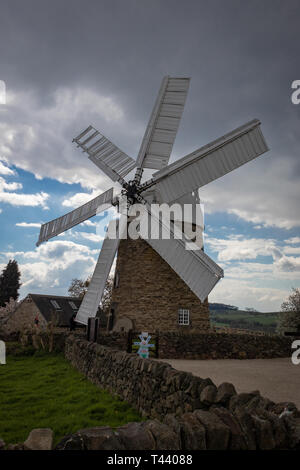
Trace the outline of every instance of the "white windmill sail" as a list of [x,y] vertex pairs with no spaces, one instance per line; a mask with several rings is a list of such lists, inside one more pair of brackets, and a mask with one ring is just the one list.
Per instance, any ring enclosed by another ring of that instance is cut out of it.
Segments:
[[[156,188],[159,193],[162,200],[167,203],[176,200],[186,194],[191,192],[224,175],[266,152],[268,148],[260,128],[260,120],[253,120],[207,145],[199,149],[177,161],[165,168],[155,173],[150,181],[150,185],[156,183]],[[148,181],[143,185],[148,186]]]
[[[217,283],[224,275],[223,270],[206,254],[195,245],[195,250],[190,250],[192,243],[187,241],[184,235],[179,228],[171,223],[171,235],[170,239],[164,239],[161,237],[156,239],[144,236],[146,232],[140,231],[141,235],[145,240],[171,267],[197,296],[202,302],[206,299],[208,295]],[[162,221],[154,212],[147,202],[141,212],[143,212],[140,224],[148,225],[145,221],[151,212],[152,224],[155,219],[163,231],[169,230],[169,222]],[[186,241],[189,245],[189,250],[186,249]]]
[[74,226],[107,209],[112,205],[113,195],[113,187],[85,204],[66,214],[42,225],[40,231],[38,242],[36,244],[37,247],[42,243],[73,227]]
[[[172,148],[182,114],[190,82],[190,78],[177,78],[166,76],[163,81],[143,139],[137,161],[132,159],[92,126],[88,127],[73,140],[104,173],[114,181],[118,181],[123,186],[122,197],[113,198],[113,188],[98,196],[91,201],[61,217],[42,225],[37,245],[55,236],[93,216],[112,205],[124,203],[124,208],[118,211],[122,214],[126,208],[126,215],[120,218],[119,236],[112,238],[110,228],[115,221],[109,223],[109,231],[105,238],[91,281],[76,318],[79,323],[88,324],[88,318],[96,315],[110,270],[124,230],[127,226],[127,206],[137,200],[146,202],[141,211],[142,217],[148,217],[150,209],[149,202],[170,203],[176,201],[183,205],[188,196],[202,186],[224,175],[266,152],[268,148],[260,129],[260,121],[254,120],[188,155],[167,167]],[[205,300],[215,285],[223,275],[223,270],[195,244],[186,238],[181,231],[182,225],[174,215],[174,223],[159,218],[152,212],[151,214],[163,231],[171,225],[171,237],[166,238],[147,237],[142,230],[141,235],[149,244],[173,269],[201,301]],[[143,168],[157,169],[152,178],[141,186],[140,182]],[[133,181],[128,183],[124,178],[134,167],[138,167]],[[192,204],[196,205],[197,199],[195,193],[192,197]],[[190,228],[194,225],[193,213],[191,213]]]
[[119,236],[114,238],[109,238],[108,234],[111,234],[113,230],[112,227],[116,224],[117,220],[112,220],[109,224],[107,233],[105,238],[97,261],[96,266],[87,291],[83,299],[80,307],[76,316],[75,321],[87,326],[89,317],[95,317],[103,294],[106,282],[109,275],[114,258],[118,248],[123,231],[127,225],[127,219],[125,224],[121,224],[122,233],[119,233]]
[[183,111],[190,82],[190,78],[176,78],[166,76],[163,80],[143,139],[137,160],[137,168],[143,168],[160,169],[166,166],[168,163]]
[[88,153],[89,157],[88,158],[94,163],[108,176],[114,181],[123,182],[123,178],[136,166],[136,162],[108,139],[104,136],[96,129],[91,125],[76,137],[73,140],[83,151]]

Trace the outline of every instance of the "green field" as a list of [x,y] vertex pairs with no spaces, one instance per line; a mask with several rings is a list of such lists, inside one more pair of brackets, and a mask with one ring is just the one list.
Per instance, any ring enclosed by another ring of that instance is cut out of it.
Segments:
[[23,442],[33,428],[42,428],[49,427],[54,431],[56,444],[65,435],[87,427],[108,425],[112,427],[117,427],[131,421],[142,421],[140,415],[125,402],[113,397],[107,392],[100,389],[91,383],[68,363],[62,355],[37,352],[32,355],[24,356],[14,356],[8,355],[6,365],[0,365],[0,437],[7,443]]
[[211,322],[216,326],[246,329],[263,331],[271,333],[275,331],[277,322],[278,314],[277,312],[271,313],[267,313],[251,312],[240,310],[221,310],[211,310],[210,313]]

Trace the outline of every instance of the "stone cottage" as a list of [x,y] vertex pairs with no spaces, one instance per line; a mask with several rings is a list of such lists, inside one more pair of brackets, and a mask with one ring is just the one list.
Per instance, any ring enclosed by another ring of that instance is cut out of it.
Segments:
[[21,302],[9,320],[7,321],[5,326],[7,330],[14,331],[23,330],[21,329],[33,327],[35,323],[35,319],[37,316],[39,323],[39,328],[43,329],[47,327],[47,325],[51,320],[57,326],[64,327],[68,327],[71,316],[78,311],[81,303],[81,299],[77,297],[58,296],[37,294],[28,294]]

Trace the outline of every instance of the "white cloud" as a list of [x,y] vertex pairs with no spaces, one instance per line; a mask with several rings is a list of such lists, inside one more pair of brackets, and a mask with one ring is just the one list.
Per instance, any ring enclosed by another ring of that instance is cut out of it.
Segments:
[[288,246],[280,247],[275,239],[253,238],[245,238],[240,234],[238,235],[231,235],[226,239],[211,238],[207,237],[205,241],[212,251],[217,253],[217,257],[218,261],[225,262],[240,260],[254,260],[259,256],[270,256],[273,260],[273,267],[282,272],[287,271],[298,271],[300,266],[300,258],[294,258],[290,256],[285,256],[288,254],[300,254],[300,247],[292,247]]
[[297,246],[290,246],[288,245],[283,247],[283,252],[286,254],[291,254],[300,255],[300,246],[296,247]]
[[290,293],[289,289],[280,289],[265,287],[252,286],[248,280],[236,279],[229,279],[225,278],[219,282],[208,298],[210,302],[219,302],[229,304],[233,304],[242,307],[252,307],[260,311],[279,311],[281,303],[287,298]]
[[112,186],[111,180],[100,171],[93,163],[89,161],[86,155],[72,143],[72,139],[91,123],[128,154],[131,150],[126,148],[129,140],[131,148],[137,146],[142,135],[142,130],[139,123],[132,122],[130,129],[123,109],[118,101],[112,96],[104,96],[91,89],[78,87],[70,88],[57,88],[52,95],[42,105],[33,92],[15,93],[6,111],[6,119],[0,125],[1,140],[0,147],[0,153],[9,163],[31,172],[38,178],[50,177],[65,183],[80,183],[84,188],[97,189],[98,194]]
[[284,229],[289,229],[300,226],[299,191],[298,181],[293,175],[298,172],[292,159],[288,159],[288,155],[283,159],[281,155],[277,156],[275,152],[270,152],[200,189],[201,200],[205,205],[205,213],[225,212],[232,214],[248,222],[252,223],[257,227],[276,227]]
[[297,261],[294,259],[283,257],[277,262],[266,263],[248,262],[239,262],[236,264],[227,263],[226,265],[223,265],[226,279],[247,280],[253,280],[257,284],[263,285],[267,282],[273,282],[271,283],[286,281],[293,281],[296,283],[300,283],[300,277],[299,270],[287,270],[285,264],[286,260],[290,263]]
[[42,192],[34,194],[27,194],[12,192],[23,188],[23,184],[16,182],[7,183],[4,178],[0,177],[0,202],[8,203],[14,206],[33,206],[31,207],[39,206],[44,207],[42,208],[47,209],[46,201],[48,200],[49,196],[46,192]]
[[96,227],[97,227],[98,223],[99,222],[94,222],[88,219],[88,220],[85,221],[80,224],[81,226]]
[[96,190],[91,193],[85,193],[81,192],[63,200],[62,204],[65,208],[66,207],[76,208],[90,201],[99,195],[101,193],[97,190]]
[[[242,234],[232,235],[225,239],[207,237],[205,244],[215,253],[224,271],[225,278],[219,282],[208,298],[211,301],[234,304],[240,307],[251,306],[259,310],[266,311],[278,310],[282,302],[290,293],[288,287],[300,285],[300,257],[286,256],[290,254],[300,254],[299,247],[281,246],[278,240],[258,238],[245,238]],[[269,256],[269,261],[264,263],[255,261],[260,256]]]
[[104,237],[93,233],[85,232],[75,232],[75,233],[77,237],[81,237],[89,241],[93,242],[98,243],[104,240]]
[[8,183],[3,179],[5,178],[0,177],[0,193],[4,191],[14,191],[20,189],[22,189],[23,185],[20,183],[15,182],[9,183]]
[[14,224],[19,227],[30,228],[34,227],[39,228],[40,228],[40,227],[42,223],[33,223],[22,222]]
[[252,259],[256,259],[258,255],[269,256],[275,256],[277,248],[275,240],[271,239],[260,239],[254,238],[250,239],[242,238],[242,235],[231,235],[226,239],[222,239],[206,237],[205,242],[210,246],[211,250],[218,253],[218,260],[221,261],[237,260]]
[[281,257],[275,261],[274,266],[277,268],[278,272],[296,272],[300,273],[300,258],[290,257],[292,256],[286,257],[288,256],[283,256]]
[[34,251],[26,252],[1,252],[1,258],[7,261],[12,258],[17,259],[21,273],[21,280],[22,284],[21,291],[21,298],[29,292],[49,293],[65,295],[72,279],[76,277],[85,279],[92,274],[95,264],[95,256],[99,255],[99,250],[93,250],[84,245],[70,241],[65,241],[55,240],[39,246]]
[[31,206],[33,207],[40,206],[45,209],[48,209],[46,202],[50,196],[46,193],[42,192],[35,194],[8,193],[4,192],[0,192],[0,202],[8,203],[14,206]]
[[5,175],[15,175],[15,174],[14,170],[13,170],[3,163],[4,162],[0,160],[0,174]]
[[287,242],[285,243],[296,244],[300,244],[300,237],[292,237],[283,241]]

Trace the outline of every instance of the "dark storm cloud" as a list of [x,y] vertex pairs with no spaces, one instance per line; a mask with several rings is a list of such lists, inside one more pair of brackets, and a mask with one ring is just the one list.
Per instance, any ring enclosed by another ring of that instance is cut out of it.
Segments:
[[[234,214],[242,220],[256,224],[257,234],[250,231],[244,237],[240,234],[222,239],[208,237],[208,247],[214,245],[224,263],[227,277],[213,293],[214,300],[242,306],[246,304],[274,312],[288,293],[284,287],[289,280],[298,286],[299,259],[296,233],[288,231],[300,226],[299,189],[299,120],[300,107],[291,103],[291,82],[300,78],[299,47],[300,0],[18,0],[0,0],[0,79],[5,80],[10,101],[0,107],[0,157],[39,176],[82,185],[83,193],[68,193],[58,203],[44,179],[46,201],[59,215],[110,187],[112,183],[70,143],[75,134],[91,123],[132,156],[136,156],[163,74],[192,77],[187,103],[171,159],[179,158],[253,118],[260,118],[264,134],[271,151],[254,161],[201,189],[200,194],[206,212]],[[64,295],[71,277],[87,277],[91,272],[97,251],[76,242],[60,239],[48,243],[30,252],[3,253],[8,259],[20,255],[24,294],[35,289]],[[11,170],[2,165],[0,198],[16,205],[25,196],[4,181]],[[284,237],[292,246],[283,247],[273,239],[261,238],[260,227],[275,227],[287,232]],[[262,264],[257,256],[264,253],[273,255],[273,264]],[[26,194],[34,203],[40,194]],[[34,219],[25,222],[38,222]]]
[[[246,2],[239,0],[182,1],[168,0],[111,0],[107,1],[85,0],[9,0],[1,2],[0,33],[1,55],[1,78],[5,80],[8,88],[19,91],[34,90],[41,106],[50,105],[56,89],[63,87],[86,87],[104,96],[111,96],[123,108],[127,123],[146,125],[162,76],[166,74],[192,76],[192,81],[186,108],[174,150],[175,159],[255,117],[262,119],[264,133],[273,153],[259,161],[257,168],[260,173],[284,159],[289,170],[286,176],[292,180],[299,176],[299,108],[291,103],[291,81],[300,79],[299,62],[299,31],[300,9],[299,1],[253,0]],[[137,136],[120,131],[116,125],[109,136],[115,141],[121,133],[126,151],[136,152],[142,134],[137,142]]]
[[1,73],[12,87],[35,86],[44,95],[59,85],[82,82],[122,95],[130,105],[144,109],[143,99],[150,107],[162,74],[187,74],[193,76],[193,95],[198,98],[192,107],[197,112],[202,111],[208,121],[218,120],[230,110],[239,111],[247,118],[252,109],[263,108],[260,103],[268,99],[271,110],[276,109],[276,104],[290,94],[287,88],[299,68],[298,53],[300,5],[298,1],[254,0],[243,2],[239,0],[197,1],[153,0],[149,1],[115,0],[104,1],[86,0],[1,0]]

